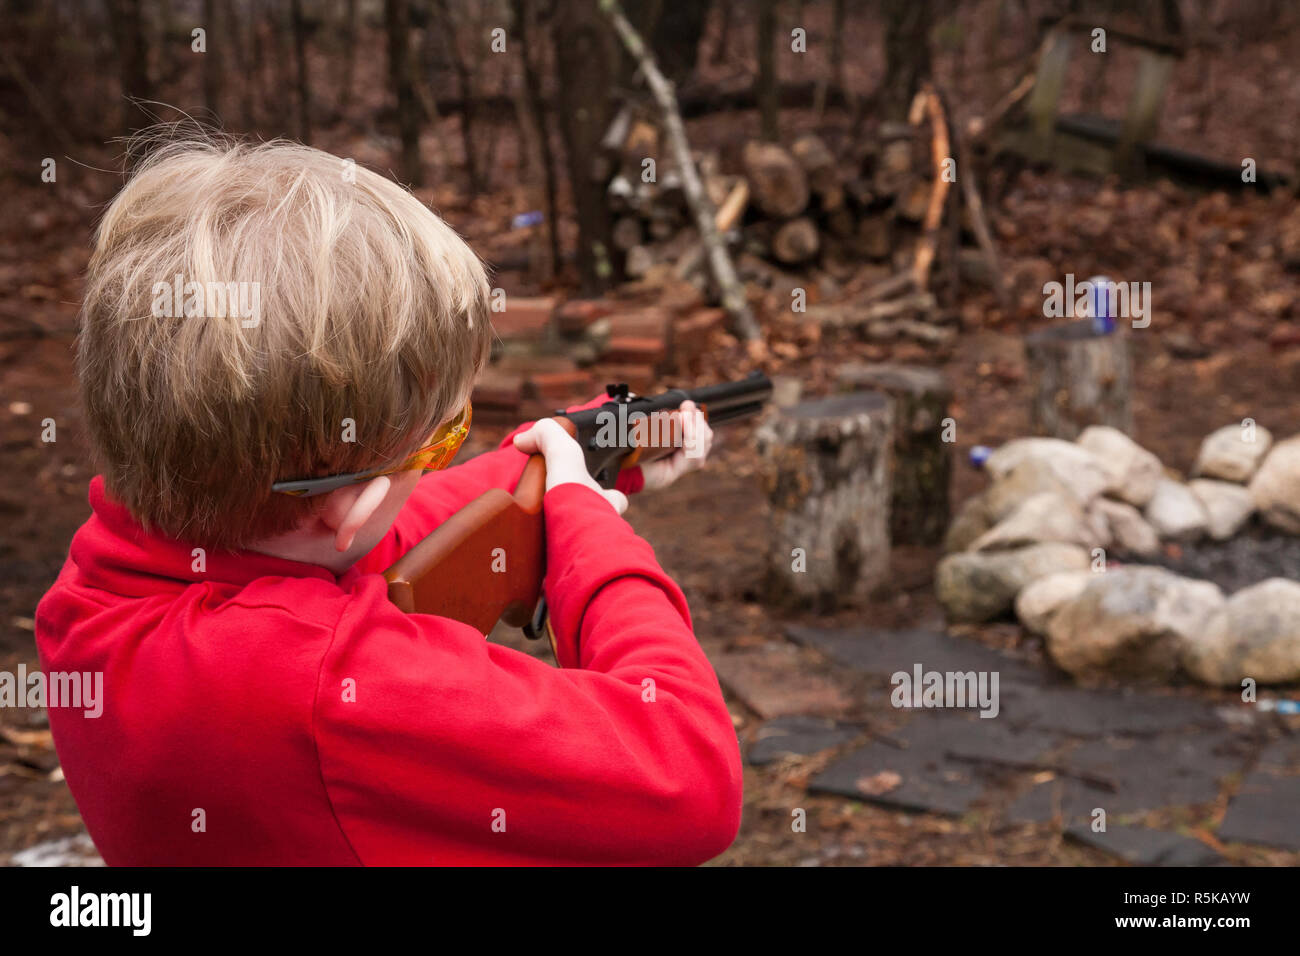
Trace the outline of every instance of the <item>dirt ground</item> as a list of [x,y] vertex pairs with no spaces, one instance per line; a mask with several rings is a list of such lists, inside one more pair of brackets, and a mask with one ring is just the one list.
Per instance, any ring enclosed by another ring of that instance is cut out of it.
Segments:
[[[1134,332],[1136,438],[1169,464],[1189,468],[1202,437],[1215,427],[1250,416],[1282,438],[1298,432],[1295,395],[1300,387],[1300,213],[1293,195],[1184,192],[1160,182],[1134,188],[1033,169],[1011,179],[990,217],[1016,298],[1004,310],[986,289],[964,289],[957,311],[962,331],[954,348],[938,354],[916,345],[869,345],[846,333],[811,336],[771,303],[760,304],[773,355],[768,370],[801,378],[807,394],[823,393],[844,362],[894,360],[941,366],[954,386],[957,429],[953,506],[982,486],[980,474],[964,464],[972,445],[997,445],[1029,430],[1022,335],[1043,323],[1041,283],[1068,272],[1153,282],[1155,311],[1150,328]],[[10,172],[0,227],[0,671],[36,666],[32,623],[36,603],[59,571],[72,533],[89,513],[85,490],[92,473],[71,367],[75,316],[94,218],[115,182],[112,177],[71,174],[50,188]],[[688,594],[701,642],[711,655],[781,639],[784,623],[869,623],[877,627],[942,626],[931,582],[936,550],[896,548],[889,587],[873,605],[820,618],[776,614],[762,603],[762,504],[748,425],[727,432],[709,468],[668,491],[634,501],[629,516]],[[958,820],[893,812],[859,802],[807,795],[803,786],[820,765],[816,759],[791,760],[761,770],[746,767],[746,810],[740,836],[718,864],[1110,864],[1112,858],[1064,839],[1046,826],[997,827],[982,809]],[[1300,128],[1275,117],[1297,112],[1300,35],[1293,23],[1248,41],[1227,37],[1214,55],[1199,51],[1174,74],[1161,138],[1235,162],[1247,154],[1268,167],[1300,156]],[[81,831],[80,819],[46,740],[44,714],[10,710],[0,719],[0,864],[18,850]],[[422,193],[490,260],[515,242],[501,224],[528,199],[517,189],[466,203],[450,186]],[[962,117],[976,113],[1011,85],[1024,67],[1004,56],[994,63],[945,66],[943,79]],[[751,363],[736,345],[686,364],[664,384],[745,373]],[[386,167],[385,143],[344,129],[324,135],[323,147]],[[971,630],[968,636],[1042,661],[1041,646],[1008,623]],[[691,122],[691,136],[713,141],[754,133],[758,120],[745,114]],[[1295,855],[1238,849],[1237,863],[1296,863]],[[738,731],[747,740],[759,724],[755,714],[729,696]],[[798,653],[799,670],[827,674],[830,666],[811,651]],[[487,448],[506,428],[476,426],[471,447]],[[1225,809],[1218,804],[1183,822],[1194,834]],[[525,295],[536,288],[525,276],[501,275],[498,282]],[[1122,102],[1123,69],[1115,70],[1102,100]],[[791,834],[790,808],[808,809],[808,833]],[[790,113],[791,135],[810,125],[809,117]],[[56,422],[56,441],[40,439],[45,418]],[[1262,104],[1268,90],[1268,108],[1233,109],[1232,102]],[[1067,90],[1066,107],[1084,95],[1077,86]],[[1185,691],[1220,700],[1213,691]]]

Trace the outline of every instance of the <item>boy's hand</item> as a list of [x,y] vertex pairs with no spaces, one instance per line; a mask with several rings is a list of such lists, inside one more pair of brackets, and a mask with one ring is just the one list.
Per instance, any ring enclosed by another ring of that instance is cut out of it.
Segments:
[[554,420],[544,419],[537,422],[529,429],[515,436],[514,447],[525,454],[543,454],[546,466],[546,492],[561,484],[574,483],[588,487],[605,497],[620,515],[626,510],[628,503],[626,496],[620,491],[604,489],[588,474],[582,450],[574,439]]
[[669,485],[688,472],[700,469],[705,465],[713,440],[713,432],[703,412],[691,400],[684,401],[679,409],[682,425],[683,445],[669,457],[641,464],[645,490],[659,489]]

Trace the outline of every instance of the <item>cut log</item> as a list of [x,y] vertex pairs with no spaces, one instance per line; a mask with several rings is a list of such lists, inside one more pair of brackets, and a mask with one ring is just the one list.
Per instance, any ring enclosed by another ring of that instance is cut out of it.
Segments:
[[1036,434],[1072,440],[1089,425],[1108,425],[1129,433],[1132,427],[1131,396],[1131,360],[1128,338],[1119,332],[1099,335],[1094,333],[1091,319],[1083,319],[1041,330],[1026,337],[1027,370],[1031,396],[1031,424]]
[[799,215],[807,207],[810,193],[807,176],[802,166],[783,148],[773,143],[750,142],[744,147],[742,160],[754,204],[766,215],[779,219],[788,219]]
[[818,230],[811,219],[805,216],[784,223],[776,232],[771,241],[772,256],[784,264],[795,264],[808,261],[816,255],[820,247]]
[[836,165],[834,156],[821,138],[812,134],[801,136],[791,145],[791,153],[809,175],[813,177],[828,170],[833,170]]
[[[719,234],[724,236],[734,228],[742,216],[749,199],[749,190],[748,185],[743,178],[737,178],[734,185],[718,208],[715,217],[715,228]],[[692,245],[678,261],[675,272],[677,278],[686,280],[692,278],[704,263],[706,255],[706,250],[702,241]]]
[[838,605],[859,605],[869,600],[886,578],[890,562],[889,513],[893,423],[892,401],[883,393],[857,392],[779,408],[758,430],[756,437],[762,461],[762,476],[769,503],[771,523],[767,555],[768,597],[774,604],[826,610]]
[[847,208],[841,207],[828,214],[825,218],[825,225],[830,234],[843,239],[848,239],[854,236],[857,228],[857,221],[851,212]]
[[859,221],[857,228],[858,247],[864,256],[871,259],[880,260],[887,258],[891,251],[892,247],[890,222],[884,216],[869,216]]
[[749,200],[749,187],[745,180],[739,179],[728,193],[725,200],[719,205],[715,218],[715,228],[721,233],[729,232],[739,222]]
[[824,213],[842,208],[845,201],[845,191],[838,165],[831,151],[820,137],[809,134],[801,137],[792,144],[791,153],[803,168],[807,176],[811,192],[818,197],[819,204]]
[[838,374],[837,381],[842,391],[874,390],[886,393],[893,399],[895,415],[894,442],[894,467],[891,491],[891,539],[894,544],[934,545],[943,540],[949,521],[949,489],[952,471],[952,443],[944,441],[944,420],[948,417],[952,391],[941,372],[932,368],[892,364],[848,365]]

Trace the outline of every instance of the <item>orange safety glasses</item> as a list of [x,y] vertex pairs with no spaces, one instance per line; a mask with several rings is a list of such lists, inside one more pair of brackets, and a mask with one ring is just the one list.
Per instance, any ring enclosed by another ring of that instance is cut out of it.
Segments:
[[276,482],[271,491],[296,496],[312,496],[327,493],[347,485],[359,483],[381,476],[411,470],[434,471],[447,467],[458,452],[469,432],[472,416],[472,406],[468,401],[463,410],[454,418],[440,425],[427,443],[407,457],[401,464],[392,467],[349,474],[308,479]]

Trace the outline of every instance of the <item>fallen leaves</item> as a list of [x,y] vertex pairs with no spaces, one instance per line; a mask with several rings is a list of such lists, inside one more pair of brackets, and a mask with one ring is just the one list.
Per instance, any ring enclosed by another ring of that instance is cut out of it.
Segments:
[[859,778],[855,783],[856,788],[866,796],[880,796],[890,792],[900,786],[903,781],[902,776],[895,771],[885,770],[870,776]]

